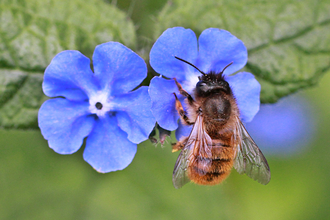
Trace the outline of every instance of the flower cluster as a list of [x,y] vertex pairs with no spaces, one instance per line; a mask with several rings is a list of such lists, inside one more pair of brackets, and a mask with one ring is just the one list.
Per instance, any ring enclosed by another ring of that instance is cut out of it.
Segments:
[[188,136],[192,126],[184,126],[178,122],[179,116],[175,108],[175,98],[172,93],[175,92],[181,102],[185,97],[181,96],[173,79],[175,77],[182,86],[189,94],[193,95],[192,91],[196,86],[200,73],[193,67],[175,58],[175,56],[194,64],[199,69],[205,73],[213,71],[220,72],[227,65],[232,62],[234,63],[228,67],[224,73],[225,79],[229,84],[235,96],[240,112],[240,117],[243,122],[251,121],[259,109],[260,101],[260,85],[251,73],[243,72],[231,75],[242,68],[247,63],[247,50],[242,41],[237,38],[227,31],[214,28],[210,28],[203,31],[199,37],[198,42],[195,34],[192,30],[179,27],[175,27],[166,30],[158,39],[153,46],[150,53],[150,64],[158,73],[171,79],[169,80],[159,77],[155,77],[150,81],[149,92],[152,103],[152,111],[156,119],[160,126],[168,130],[176,130],[176,136],[178,140],[183,136]]
[[224,30],[210,28],[203,31],[198,40],[193,31],[176,26],[165,31],[155,43],[150,52],[150,63],[155,71],[169,79],[157,76],[151,80],[149,88],[144,86],[135,89],[147,75],[147,68],[145,62],[135,53],[120,43],[112,42],[102,44],[96,47],[93,57],[93,63],[94,73],[90,68],[90,60],[78,51],[64,51],[55,57],[45,71],[43,86],[44,93],[53,99],[47,100],[39,110],[39,126],[43,135],[53,150],[61,154],[70,154],[75,152],[79,149],[86,137],[86,145],[83,155],[84,159],[100,172],[108,172],[124,169],[132,161],[137,149],[137,144],[147,139],[154,127],[156,120],[163,129],[176,131],[177,138],[188,135],[191,128],[178,123],[179,116],[175,108],[175,99],[173,93],[178,94],[178,98],[182,102],[184,97],[180,94],[173,78],[176,78],[186,91],[191,94],[198,81],[199,72],[191,66],[176,59],[175,56],[185,60],[193,64],[205,73],[212,71],[219,72],[227,65],[233,62],[225,71],[225,78],[233,92],[239,108],[242,121],[250,121],[259,110],[260,85],[251,73],[243,72],[231,75],[241,69],[247,63],[247,50],[241,40]]
[[85,149],[83,155],[84,159],[100,172],[109,172],[123,169],[130,164],[137,150],[137,144],[147,139],[155,124],[155,120],[150,110],[151,105],[147,87],[141,87],[133,91],[147,75],[147,68],[143,59],[122,44],[114,42],[109,42],[96,47],[93,56],[94,73],[90,68],[90,60],[78,51],[64,51],[55,56],[45,72],[43,86],[43,91],[47,96],[56,98],[48,100],[41,106],[38,117],[39,125],[44,138],[48,140],[49,146],[59,154],[70,154],[76,152],[81,146],[85,137],[87,137]]

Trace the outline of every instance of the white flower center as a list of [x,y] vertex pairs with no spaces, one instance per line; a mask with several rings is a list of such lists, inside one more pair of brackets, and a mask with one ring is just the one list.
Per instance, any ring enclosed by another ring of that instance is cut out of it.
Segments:
[[196,84],[197,84],[199,80],[197,75],[190,74],[187,78],[187,80],[183,82],[182,81],[182,86],[188,93],[192,95],[192,90],[196,88]]
[[107,94],[108,93],[99,91],[99,92],[91,96],[91,97],[89,100],[90,105],[89,108],[90,112],[97,115],[98,117],[102,117],[106,115],[105,114],[111,110],[112,104],[111,104]]

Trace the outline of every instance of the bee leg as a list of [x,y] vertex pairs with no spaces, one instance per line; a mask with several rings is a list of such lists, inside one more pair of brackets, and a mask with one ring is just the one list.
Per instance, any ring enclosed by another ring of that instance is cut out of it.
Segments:
[[180,150],[185,146],[188,139],[188,137],[184,137],[184,139],[179,141],[176,143],[172,144],[172,152],[176,152]]
[[190,122],[188,117],[187,117],[186,113],[183,108],[181,103],[178,99],[176,94],[174,93],[173,93],[175,97],[176,100],[175,105],[176,109],[180,116],[181,120],[187,124],[187,125],[191,125],[195,123]]
[[195,101],[190,94],[183,89],[181,85],[176,79],[175,77],[174,79],[176,84],[181,95],[185,96],[186,98],[187,96],[188,102],[191,106],[195,106]]

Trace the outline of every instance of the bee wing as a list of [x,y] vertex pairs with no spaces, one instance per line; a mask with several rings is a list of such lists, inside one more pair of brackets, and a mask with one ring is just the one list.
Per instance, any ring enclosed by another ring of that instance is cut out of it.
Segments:
[[264,185],[268,184],[271,178],[270,169],[266,159],[256,144],[250,136],[246,130],[244,126],[238,118],[238,122],[237,131],[239,136],[241,140],[241,144],[237,146],[236,159],[234,165],[234,167],[240,175],[245,173],[251,178],[255,180]]
[[175,165],[173,173],[172,180],[173,184],[176,189],[180,188],[187,183],[191,181],[190,180],[187,173],[187,170],[189,162],[189,155],[190,155],[192,151],[191,148],[190,150],[191,146],[187,147],[184,147],[184,148],[180,153]]
[[196,121],[184,147],[180,153],[176,162],[173,173],[172,180],[173,184],[176,189],[180,188],[187,183],[191,181],[188,176],[188,168],[189,164],[192,160],[196,160],[196,164],[198,164],[198,167],[208,167],[212,163],[212,159],[206,159],[200,160],[192,155],[203,155],[207,158],[212,158],[211,145],[212,147],[212,140],[209,136],[204,129],[203,124],[203,118],[200,113],[197,117]]

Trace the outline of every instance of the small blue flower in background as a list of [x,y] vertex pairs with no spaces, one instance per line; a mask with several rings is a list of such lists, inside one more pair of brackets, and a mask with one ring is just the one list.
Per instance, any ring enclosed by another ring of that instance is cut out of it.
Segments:
[[277,103],[271,104],[262,104],[259,111],[255,117],[250,123],[246,123],[246,127],[253,138],[258,145],[265,153],[280,154],[289,154],[303,148],[309,144],[315,132],[315,124],[309,104],[305,99],[296,95],[291,96],[280,99]]
[[179,100],[183,103],[184,97],[180,95],[174,80],[172,78],[176,78],[186,91],[192,95],[200,74],[195,68],[175,58],[176,56],[193,64],[206,73],[212,71],[221,72],[226,65],[233,62],[224,72],[225,78],[232,89],[240,111],[240,117],[243,122],[251,121],[259,109],[260,101],[260,85],[251,73],[243,72],[231,75],[244,67],[247,61],[247,50],[242,41],[237,38],[227,31],[214,28],[210,28],[203,31],[198,40],[195,34],[192,30],[179,27],[175,27],[166,30],[158,39],[153,46],[150,53],[150,64],[155,71],[164,76],[171,79],[168,80],[161,77],[155,77],[150,81],[149,92],[152,103],[152,111],[159,125],[165,129],[170,130],[176,130],[176,136],[178,140],[183,136],[188,136],[192,126],[183,126],[178,122],[179,116],[175,108],[175,100],[173,92],[177,93]]
[[155,124],[155,120],[150,110],[151,103],[147,87],[141,87],[133,91],[143,80],[147,75],[147,68],[144,60],[131,50],[118,42],[109,42],[97,46],[93,55],[94,74],[90,67],[90,60],[78,51],[64,51],[55,56],[45,71],[43,86],[44,93],[50,97],[58,97],[46,101],[39,110],[38,121],[42,134],[54,151],[61,154],[70,154],[76,152],[81,146],[85,137],[87,137],[85,149],[83,155],[84,159],[95,169],[99,172],[109,172],[123,169],[130,164],[137,150],[137,144],[147,139]]

